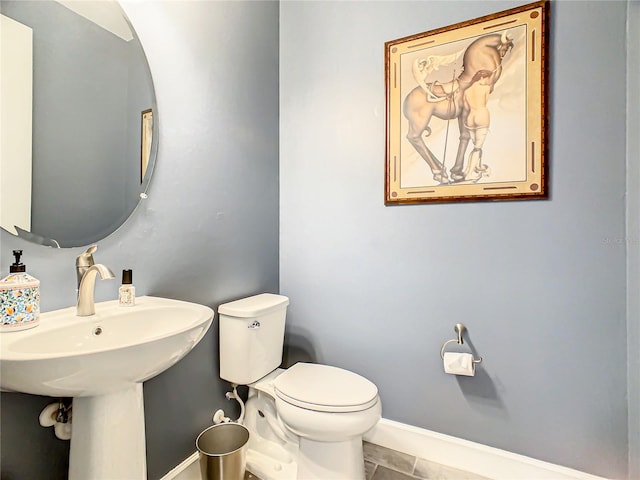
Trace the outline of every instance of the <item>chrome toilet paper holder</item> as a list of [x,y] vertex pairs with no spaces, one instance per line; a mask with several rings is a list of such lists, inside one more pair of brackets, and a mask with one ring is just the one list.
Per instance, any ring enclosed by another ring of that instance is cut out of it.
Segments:
[[[463,336],[467,329],[465,325],[458,322],[454,327],[454,329],[457,334],[457,338],[449,340],[443,343],[440,353],[442,359],[444,359],[445,350],[448,345],[452,343],[456,343],[461,345],[464,344]],[[478,364],[482,362],[482,357],[477,358],[472,360],[474,364]]]

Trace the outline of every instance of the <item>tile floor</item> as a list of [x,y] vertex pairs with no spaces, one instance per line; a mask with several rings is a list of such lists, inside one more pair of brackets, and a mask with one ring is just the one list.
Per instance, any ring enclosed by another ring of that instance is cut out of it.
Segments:
[[[364,451],[366,480],[490,480],[484,477],[429,461],[364,441],[363,447]],[[245,480],[260,480],[259,478],[246,471]]]
[[366,480],[490,480],[485,477],[429,461],[364,441],[364,451]]

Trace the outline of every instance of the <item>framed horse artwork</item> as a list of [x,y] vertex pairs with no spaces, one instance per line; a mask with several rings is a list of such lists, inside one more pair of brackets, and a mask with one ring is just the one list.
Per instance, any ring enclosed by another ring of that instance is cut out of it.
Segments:
[[547,124],[548,120],[548,5],[545,0],[491,15],[391,41],[385,43],[386,123],[385,200],[386,205],[414,203],[540,199],[548,198]]

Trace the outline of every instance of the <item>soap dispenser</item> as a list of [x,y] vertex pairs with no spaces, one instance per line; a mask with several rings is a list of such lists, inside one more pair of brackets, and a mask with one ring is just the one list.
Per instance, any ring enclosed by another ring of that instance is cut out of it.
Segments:
[[0,332],[18,331],[34,327],[39,324],[40,310],[39,280],[26,273],[26,266],[19,261],[23,250],[13,250],[15,261],[10,267],[9,275],[0,280],[0,310],[2,317],[2,324],[0,328]]

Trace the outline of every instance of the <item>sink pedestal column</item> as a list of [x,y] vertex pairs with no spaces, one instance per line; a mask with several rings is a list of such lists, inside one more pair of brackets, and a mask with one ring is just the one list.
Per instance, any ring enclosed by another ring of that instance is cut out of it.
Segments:
[[73,398],[72,435],[70,449],[69,480],[89,480],[112,479],[146,480],[146,458],[143,389],[142,383],[135,383],[121,391],[104,395],[87,397],[77,397]]

